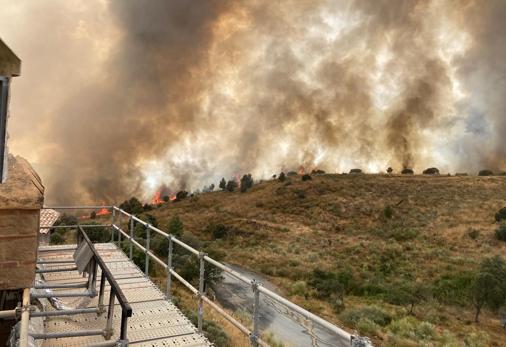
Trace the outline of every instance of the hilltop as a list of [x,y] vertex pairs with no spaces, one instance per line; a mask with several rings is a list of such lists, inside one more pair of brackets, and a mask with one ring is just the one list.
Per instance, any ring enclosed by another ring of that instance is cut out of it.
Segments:
[[498,314],[483,310],[479,323],[474,323],[474,309],[468,293],[472,275],[484,258],[496,255],[506,256],[506,243],[495,238],[495,213],[506,204],[506,177],[473,177],[370,175],[312,175],[312,180],[302,181],[300,176],[287,177],[285,182],[274,180],[257,183],[245,193],[220,191],[199,194],[180,201],[163,204],[150,212],[163,228],[173,216],[179,216],[183,223],[186,237],[193,235],[221,253],[225,262],[239,265],[263,275],[278,286],[282,293],[304,307],[334,322],[372,337],[377,345],[412,346],[422,341],[429,345],[504,345],[506,333],[500,326]]

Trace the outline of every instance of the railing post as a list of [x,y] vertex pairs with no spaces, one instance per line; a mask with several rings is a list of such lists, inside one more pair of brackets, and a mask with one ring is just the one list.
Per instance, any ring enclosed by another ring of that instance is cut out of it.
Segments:
[[96,296],[96,285],[97,269],[98,265],[95,259],[96,258],[92,258],[89,265],[88,282],[88,292],[94,296]]
[[114,313],[115,292],[114,288],[111,286],[108,311],[106,327],[104,336],[106,340],[108,340],[112,337],[113,333],[113,328],[112,328]]
[[130,229],[130,242],[129,257],[131,261],[133,258],[133,246],[134,228],[134,221],[131,215],[130,217],[130,221],[129,225]]
[[169,241],[168,248],[167,269],[167,282],[166,295],[168,299],[171,299],[172,276],[171,272],[172,268],[173,247],[172,235],[169,234],[168,237],[168,243]]
[[203,299],[204,291],[205,269],[205,261],[204,257],[207,255],[203,252],[199,252],[199,261],[200,265],[199,280],[198,304],[198,330],[201,334],[202,332],[203,320]]
[[99,316],[105,311],[103,302],[104,300],[105,282],[106,278],[105,277],[105,273],[103,270],[101,274],[100,286],[98,302],[98,307],[99,311],[98,314]]
[[150,240],[150,234],[151,228],[150,230],[149,224],[146,224],[146,231],[147,235],[146,242],[146,246],[145,265],[145,275],[148,276],[149,276],[149,262]]
[[[122,249],[121,248],[121,239],[122,235],[120,231],[118,229],[118,248]],[[122,228],[121,223],[121,213],[119,213],[118,216],[118,222],[117,224],[120,229]],[[114,211],[115,211],[114,207],[113,210]]]
[[[113,207],[111,217],[111,225],[114,225],[115,223],[115,213],[116,211]],[[115,239],[114,234],[115,236],[115,229],[116,228],[112,227],[112,243],[114,243]],[[118,230],[118,234],[120,233]]]
[[259,292],[258,288],[260,284],[254,279],[253,279],[251,283],[252,288],[254,295],[254,304],[252,316],[253,325],[253,329],[250,337],[251,345],[254,347],[258,347],[259,331],[259,296],[260,292]]

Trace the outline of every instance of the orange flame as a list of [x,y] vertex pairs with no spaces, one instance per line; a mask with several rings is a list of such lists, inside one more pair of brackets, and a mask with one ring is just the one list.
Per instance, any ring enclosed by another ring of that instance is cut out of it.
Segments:
[[156,205],[164,203],[164,202],[161,197],[161,192],[159,191],[157,191],[153,197],[151,203],[152,201],[152,204]]
[[111,213],[107,208],[103,208],[99,210],[96,214],[98,216],[102,216],[111,214]]

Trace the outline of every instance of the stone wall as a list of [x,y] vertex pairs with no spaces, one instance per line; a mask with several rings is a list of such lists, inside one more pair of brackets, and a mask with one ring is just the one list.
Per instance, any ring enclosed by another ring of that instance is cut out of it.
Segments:
[[43,205],[43,197],[44,189],[38,176],[33,170],[26,160],[20,157],[9,156],[9,175],[5,183],[0,184],[0,290],[33,287],[35,274],[40,218],[40,209]]

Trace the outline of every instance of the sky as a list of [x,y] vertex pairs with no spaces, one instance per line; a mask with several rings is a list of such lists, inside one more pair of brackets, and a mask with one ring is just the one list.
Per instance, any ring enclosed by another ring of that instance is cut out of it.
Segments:
[[268,178],[281,171],[318,168],[331,172],[346,172],[355,167],[371,173],[384,172],[389,165],[397,171],[407,167],[419,172],[434,165],[444,172],[476,172],[480,169],[506,170],[505,63],[506,41],[506,2],[502,1],[330,0],[243,1],[109,0],[68,0],[18,1],[0,0],[0,36],[22,60],[22,75],[12,82],[9,127],[11,153],[26,157],[38,171],[46,186],[46,201],[52,203],[116,203],[133,194],[148,200],[162,185],[166,191],[195,190],[228,177],[251,173],[255,179]]

